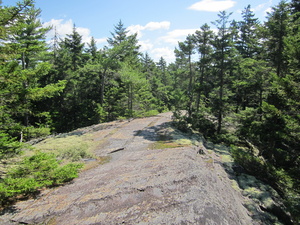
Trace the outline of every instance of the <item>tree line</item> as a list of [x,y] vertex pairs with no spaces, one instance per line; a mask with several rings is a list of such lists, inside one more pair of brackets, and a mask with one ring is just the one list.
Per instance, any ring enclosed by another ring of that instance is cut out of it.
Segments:
[[[231,145],[231,152],[237,162],[245,168],[247,172],[256,176],[273,186],[285,201],[295,220],[299,222],[299,203],[300,185],[299,181],[300,165],[300,67],[300,1],[282,1],[268,13],[265,22],[261,23],[255,16],[249,4],[242,12],[242,21],[230,20],[231,14],[223,11],[218,14],[218,19],[212,23],[218,31],[213,31],[209,25],[205,24],[194,34],[187,36],[185,41],[179,43],[175,51],[176,57],[176,62],[168,67],[170,75],[179,81],[177,99],[182,99],[178,109],[185,109],[189,112],[187,116],[178,116],[180,120],[179,126],[184,129],[190,124],[195,129],[203,133],[206,138]],[[193,61],[196,56],[199,60]]]
[[[206,138],[230,144],[236,161],[245,167],[249,173],[258,174],[280,192],[296,219],[300,212],[298,204],[299,196],[300,148],[300,71],[300,3],[296,0],[290,2],[282,1],[273,8],[263,23],[258,20],[249,5],[242,11],[242,21],[231,20],[231,13],[223,11],[218,14],[218,19],[212,23],[214,30],[207,24],[202,25],[194,34],[188,35],[184,41],[180,42],[174,51],[176,61],[168,65],[162,56],[158,62],[154,62],[147,53],[142,55],[136,34],[130,35],[121,21],[115,25],[105,47],[98,49],[94,38],[85,46],[74,24],[72,33],[61,39],[56,32],[50,47],[46,41],[46,34],[52,27],[43,27],[39,17],[42,10],[35,8],[34,0],[24,0],[15,6],[1,6],[0,13],[0,159],[6,158],[20,151],[20,143],[56,132],[66,132],[81,127],[117,119],[151,115],[172,109],[181,121],[182,128],[188,124],[203,133]],[[188,112],[186,116],[179,116],[182,109]]]

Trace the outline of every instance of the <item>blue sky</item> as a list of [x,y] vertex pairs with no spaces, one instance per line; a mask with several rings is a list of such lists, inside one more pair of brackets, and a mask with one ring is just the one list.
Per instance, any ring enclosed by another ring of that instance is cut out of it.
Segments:
[[[92,36],[96,39],[98,47],[102,47],[107,44],[106,39],[111,36],[110,32],[114,31],[114,26],[121,20],[130,32],[137,32],[142,52],[147,52],[154,61],[158,61],[162,55],[169,62],[174,61],[174,49],[177,45],[178,41],[184,41],[187,35],[193,33],[205,23],[213,28],[212,22],[219,18],[217,15],[219,11],[225,10],[233,13],[231,19],[240,20],[242,11],[249,3],[257,18],[262,22],[265,20],[266,14],[272,6],[276,6],[280,0],[254,0],[250,1],[226,0],[83,0],[36,0],[36,7],[42,9],[41,18],[44,25],[53,25],[57,30],[61,38],[72,32],[73,23],[75,23],[77,30],[83,37],[83,42],[89,42]],[[2,0],[4,5],[13,5],[18,1],[14,0]],[[48,38],[52,38],[55,32],[51,30],[48,34]]]

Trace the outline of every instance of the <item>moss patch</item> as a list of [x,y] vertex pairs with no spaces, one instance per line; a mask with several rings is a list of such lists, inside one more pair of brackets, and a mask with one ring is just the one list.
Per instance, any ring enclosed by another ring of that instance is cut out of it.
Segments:
[[225,163],[233,163],[234,162],[233,158],[229,155],[221,155],[222,162]]
[[60,137],[56,137],[47,139],[42,142],[41,142],[34,146],[36,148],[42,151],[47,152],[53,152],[60,159],[61,159],[69,161],[78,161],[85,158],[94,158],[93,151],[96,147],[97,143],[94,142],[92,137],[90,133],[85,135],[80,135],[82,136],[75,135]]
[[150,148],[153,149],[162,149],[171,148],[183,147],[187,146],[179,143],[178,143],[170,141],[158,141],[154,143],[153,143]]

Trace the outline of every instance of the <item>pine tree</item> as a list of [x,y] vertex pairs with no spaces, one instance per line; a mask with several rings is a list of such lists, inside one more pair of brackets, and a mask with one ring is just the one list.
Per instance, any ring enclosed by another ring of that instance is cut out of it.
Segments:
[[205,25],[201,26],[201,30],[197,30],[195,33],[195,39],[196,47],[200,56],[199,63],[198,62],[199,70],[199,76],[197,79],[197,92],[196,109],[197,113],[199,111],[201,96],[202,96],[207,99],[208,98],[209,88],[208,77],[209,79],[209,70],[211,66],[212,57],[213,49],[212,44],[213,36],[214,38],[213,32],[207,24],[203,24]]
[[143,55],[142,56],[141,60],[142,66],[142,70],[145,74],[147,80],[151,80],[154,75],[154,73],[156,66],[154,62],[150,57],[148,53],[147,52]]
[[111,32],[112,37],[108,38],[107,41],[111,47],[116,48],[118,48],[119,51],[118,58],[116,58],[122,62],[126,61],[125,60],[130,58],[131,63],[138,63],[139,50],[140,46],[138,45],[137,34],[128,35],[128,32],[121,21],[119,21],[119,22],[115,27],[114,32]]
[[65,48],[68,50],[68,53],[71,59],[71,69],[72,71],[76,71],[83,63],[83,57],[84,43],[82,43],[82,36],[78,33],[74,23],[72,34],[68,34],[63,43]]
[[267,21],[264,26],[267,28],[266,33],[266,37],[267,41],[266,44],[267,50],[267,54],[269,58],[272,62],[276,69],[277,76],[284,76],[287,68],[287,62],[284,57],[283,53],[286,47],[284,40],[288,33],[290,28],[290,21],[291,21],[289,4],[284,1],[281,1],[278,6],[272,8],[272,12],[268,13]]
[[217,88],[218,96],[216,100],[215,108],[217,111],[217,119],[218,123],[217,128],[218,135],[221,131],[223,118],[225,110],[225,101],[224,97],[225,86],[227,81],[230,59],[231,52],[233,47],[232,39],[232,35],[229,28],[230,23],[229,18],[231,14],[227,14],[224,10],[218,14],[219,17],[220,18],[213,23],[218,29],[218,34],[215,38],[213,42],[214,49],[214,53],[213,55],[216,71],[218,75],[218,80],[219,82]]
[[68,131],[77,128],[79,124],[80,118],[80,106],[82,99],[80,87],[81,78],[79,77],[78,70],[83,67],[85,62],[84,57],[84,43],[82,43],[82,37],[77,31],[75,25],[73,27],[72,33],[67,35],[65,38],[58,43],[59,48],[56,53],[57,55],[54,65],[55,71],[52,71],[53,80],[65,80],[66,84],[65,88],[62,94],[55,99],[52,107],[56,109],[52,111],[55,118],[56,123],[55,124],[57,131],[62,132]]
[[180,51],[179,55],[183,54],[182,55],[185,59],[186,57],[188,75],[187,77],[189,81],[188,84],[187,90],[188,101],[187,106],[189,117],[191,117],[192,116],[193,108],[192,109],[194,90],[194,74],[192,62],[192,56],[195,52],[194,51],[195,48],[194,41],[195,43],[194,38],[192,35],[188,35],[185,41],[184,42],[180,42],[178,43],[179,47],[179,51]]
[[108,38],[107,41],[108,42],[110,46],[114,47],[121,44],[123,42],[127,40],[128,32],[130,31],[126,31],[126,27],[125,29],[124,25],[121,20],[120,20],[116,26],[115,24],[115,27],[114,32],[111,32],[112,37]]
[[243,58],[251,58],[257,55],[259,52],[257,29],[259,25],[258,19],[253,17],[255,16],[252,10],[250,5],[249,5],[243,10],[242,14],[243,20],[239,23],[239,27],[240,33],[239,38],[237,41],[237,48],[239,52]]
[[51,83],[47,84],[42,84],[41,80],[48,74],[51,64],[44,62],[44,55],[46,55],[47,46],[45,40],[45,34],[51,28],[43,28],[39,18],[41,12],[39,9],[35,9],[34,5],[31,4],[24,8],[22,15],[19,19],[14,20],[13,28],[5,45],[5,46],[15,50],[13,59],[11,61],[7,61],[7,65],[14,65],[14,69],[6,72],[12,82],[11,83],[11,91],[14,100],[11,101],[8,107],[14,107],[14,112],[11,117],[15,122],[20,124],[16,131],[18,130],[22,133],[20,139],[23,140],[23,133],[25,140],[36,136],[32,133],[39,133],[37,126],[43,125],[51,123],[51,119],[45,109],[39,107],[40,104],[44,99],[51,98],[60,92],[64,87],[64,82]]
[[20,152],[21,144],[13,136],[18,137],[20,129],[19,122],[14,119],[13,116],[16,112],[16,100],[18,96],[14,90],[18,85],[18,77],[14,75],[18,67],[18,63],[15,59],[18,53],[16,46],[9,44],[10,37],[14,34],[20,20],[22,20],[23,13],[26,9],[31,7],[34,1],[23,1],[15,6],[7,7],[1,7],[2,2],[0,0],[0,72],[0,160],[11,157]]
[[94,38],[95,37],[92,37],[90,43],[88,43],[88,49],[86,49],[86,51],[89,55],[89,58],[94,61],[97,57],[97,49],[96,42]]

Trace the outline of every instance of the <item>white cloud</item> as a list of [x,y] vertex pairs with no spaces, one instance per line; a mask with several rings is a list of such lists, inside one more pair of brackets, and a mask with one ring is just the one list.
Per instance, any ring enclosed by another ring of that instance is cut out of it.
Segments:
[[43,23],[43,25],[44,27],[51,26],[54,28],[52,30],[48,32],[48,35],[52,37],[56,34],[54,33],[57,32],[57,34],[61,37],[65,37],[67,33],[68,34],[72,33],[73,25],[72,19],[65,21],[62,19],[57,20],[55,19],[51,19],[50,21]]
[[197,2],[189,7],[188,8],[188,9],[200,11],[217,12],[221,11],[226,10],[233,7],[236,3],[235,1],[231,0],[224,0],[220,1],[212,0],[204,0]]
[[260,11],[268,4],[266,3],[262,3],[264,4],[260,4],[256,6],[253,10],[254,12],[259,11]]
[[137,43],[141,46],[140,49],[141,52],[146,52],[152,49],[154,46],[150,41],[151,40],[147,40],[145,41],[140,41]]
[[142,37],[143,36],[141,32],[143,29],[144,31],[144,27],[140,25],[132,25],[128,27],[127,30],[129,35],[133,35],[133,34],[137,33],[137,37],[138,39]]
[[107,38],[94,38],[96,42],[96,44],[105,43],[107,40]]
[[197,29],[177,29],[172,31],[171,31],[166,34],[168,35],[158,38],[161,40],[168,43],[175,45],[177,45],[179,41],[184,41],[189,34],[194,34]]
[[269,12],[270,14],[272,11],[272,7],[270,7],[265,10],[264,11],[264,16],[267,16]]
[[144,26],[137,24],[139,25],[132,25],[127,28],[127,31],[128,29],[130,35],[133,34],[137,33],[137,37],[140,38],[143,36],[142,32],[140,31],[146,30],[150,30],[150,31],[162,29],[169,29],[170,25],[170,22],[168,21],[164,21],[160,22],[150,22],[148,23]]
[[[57,33],[60,38],[65,38],[67,34],[71,34],[73,31],[74,22],[70,19],[66,21],[62,20],[64,19],[55,20],[57,19],[53,19],[49,21],[44,23],[43,24],[44,27],[52,26],[54,28],[48,32],[47,35],[47,39],[51,39],[55,36],[55,32]],[[89,43],[91,39],[91,34],[90,29],[82,27],[76,27],[76,31],[81,35],[82,35],[82,42],[87,43]],[[95,38],[97,44],[104,43],[106,40],[106,38]]]
[[263,14],[260,14],[264,17],[266,17],[268,14],[269,13],[272,11],[272,6],[273,2],[274,1],[270,0],[266,2],[265,2],[254,7],[253,11],[258,13],[258,12]]
[[176,61],[175,60],[175,58],[174,49],[171,49],[167,47],[162,47],[164,48],[156,48],[154,49],[150,52],[152,57],[153,57],[154,61],[158,62],[161,57],[163,57],[168,63]]
[[149,22],[149,23],[145,25],[145,29],[148,30],[152,30],[150,31],[154,30],[163,29],[167,29],[165,30],[169,29],[170,25],[170,22],[168,21],[164,21],[160,22]]
[[90,30],[87,28],[80,27],[76,27],[76,31],[81,35],[82,35],[82,42],[87,43],[89,43],[91,39]]

